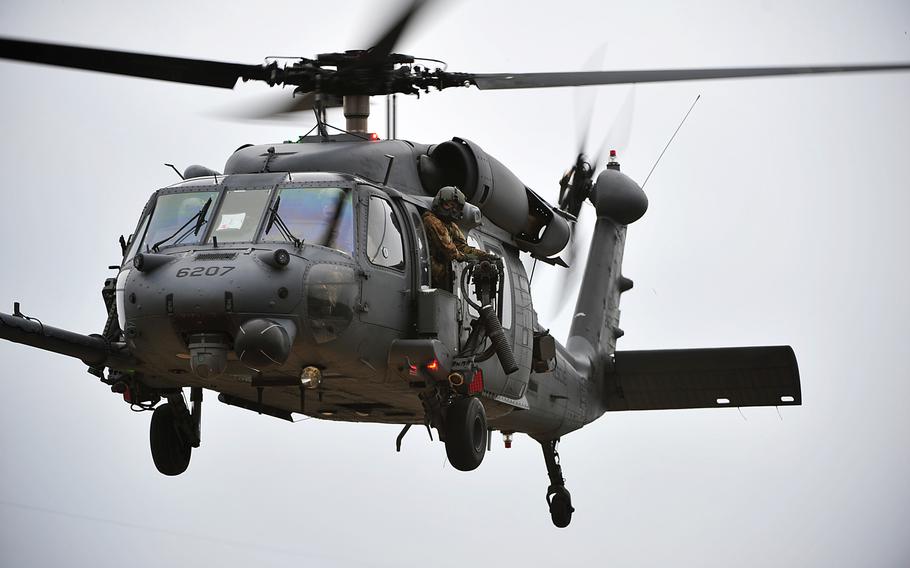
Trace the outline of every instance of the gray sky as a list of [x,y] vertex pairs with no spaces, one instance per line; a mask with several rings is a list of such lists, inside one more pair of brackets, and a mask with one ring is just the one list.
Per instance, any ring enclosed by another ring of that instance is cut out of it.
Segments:
[[[910,395],[908,270],[910,193],[905,164],[910,151],[910,73],[881,73],[847,76],[700,82],[638,86],[631,144],[620,152],[624,171],[641,181],[696,94],[703,97],[646,187],[652,208],[629,232],[624,271],[636,285],[623,299],[623,349],[790,344],[800,360],[803,407],[612,414],[562,440],[561,456],[577,511],[569,530],[552,528],[544,501],[547,478],[538,444],[520,435],[508,452],[499,441],[478,470],[465,475],[445,464],[444,447],[414,429],[395,455],[397,428],[308,421],[290,424],[208,401],[202,443],[187,473],[174,479],[157,474],[148,452],[148,414],[136,414],[72,360],[0,342],[5,403],[0,422],[0,564],[11,566],[209,564],[277,566],[304,559],[328,566],[504,564],[534,566],[567,560],[571,565],[904,566],[910,564],[910,421],[905,407]],[[237,145],[294,139],[313,123],[256,125],[223,121],[211,115],[264,90],[245,84],[238,93],[0,62],[2,205],[0,307],[10,313],[13,299],[48,324],[90,334],[104,325],[100,287],[119,257],[117,236],[131,231],[150,192],[176,179],[163,163],[221,166]],[[619,69],[910,61],[910,6],[905,2],[797,2],[499,3],[463,0],[427,14],[399,51],[447,60],[451,70],[481,72],[577,70],[596,48],[608,41],[606,67]],[[303,55],[366,46],[383,10],[374,2],[233,4],[210,2],[7,2],[0,3],[0,35],[249,63],[268,55]],[[557,179],[572,160],[576,141],[571,89],[484,93],[466,88],[401,103],[400,136],[428,143],[461,136],[473,139],[546,197],[555,198]],[[568,331],[568,310],[555,318],[556,279],[538,268],[534,301],[560,338]],[[629,87],[600,88],[591,146],[606,132]],[[377,104],[373,123],[380,132],[385,121]]]

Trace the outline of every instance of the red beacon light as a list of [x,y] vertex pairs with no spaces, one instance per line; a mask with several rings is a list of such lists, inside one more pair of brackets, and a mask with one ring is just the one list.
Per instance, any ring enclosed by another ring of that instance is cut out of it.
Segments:
[[372,141],[377,141],[380,139],[378,134],[376,133],[370,133],[369,135],[369,139]]
[[609,152],[609,160],[607,164],[605,168],[618,171],[620,170],[620,165],[617,160],[617,153],[615,149],[611,149]]

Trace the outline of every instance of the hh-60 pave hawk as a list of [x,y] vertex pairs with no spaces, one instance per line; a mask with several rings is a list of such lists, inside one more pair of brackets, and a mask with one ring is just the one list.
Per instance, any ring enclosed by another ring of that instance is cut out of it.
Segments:
[[[541,443],[550,482],[546,497],[555,526],[568,526],[573,510],[556,452],[558,439],[611,411],[801,404],[800,384],[794,352],[787,346],[617,352],[620,296],[633,286],[620,272],[626,229],[647,211],[646,194],[612,162],[601,172],[581,154],[555,208],[476,144],[462,137],[431,145],[371,136],[367,124],[370,97],[469,86],[483,90],[592,85],[774,75],[904,69],[910,65],[494,74],[455,73],[414,64],[422,60],[392,52],[396,42],[423,2],[415,2],[368,50],[323,54],[287,64],[246,65],[0,39],[0,58],[232,89],[238,79],[296,86],[293,104],[316,112],[318,132],[292,143],[241,146],[229,157],[222,173],[198,165],[187,168],[183,181],[153,193],[130,239],[121,238],[119,275],[106,281],[102,293],[108,319],[101,334],[87,336],[47,326],[21,313],[0,314],[0,338],[77,358],[130,404],[153,412],[150,430],[152,460],[164,475],[178,475],[188,467],[192,448],[199,446],[203,389],[218,391],[220,402],[285,419],[296,413],[332,420],[402,424],[398,445],[411,424],[435,428],[454,467],[467,472],[482,463],[492,431],[527,434]],[[568,341],[560,346],[537,319],[520,253],[554,265],[570,238],[575,218],[586,199],[598,215]],[[431,246],[420,217],[441,187],[459,187],[468,200],[460,225],[470,244],[499,258],[457,264],[453,284],[431,281]],[[330,135],[325,123],[325,108],[343,105],[347,131]]]

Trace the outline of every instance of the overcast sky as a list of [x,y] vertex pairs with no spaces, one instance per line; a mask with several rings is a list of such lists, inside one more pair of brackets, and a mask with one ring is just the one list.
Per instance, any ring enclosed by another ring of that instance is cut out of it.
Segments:
[[[796,350],[802,378],[803,407],[677,411],[609,415],[562,440],[562,463],[577,511],[568,530],[552,527],[544,500],[547,478],[538,443],[519,435],[509,451],[496,436],[494,450],[475,473],[461,473],[446,465],[444,448],[415,428],[395,455],[397,427],[308,421],[291,424],[219,404],[208,394],[201,447],[184,475],[169,479],[156,472],[148,451],[148,414],[135,414],[77,361],[0,342],[4,407],[0,417],[0,565],[153,566],[204,562],[224,566],[285,566],[294,561],[323,566],[479,565],[740,566],[910,566],[910,364],[908,360],[910,205],[910,72],[639,85],[630,144],[620,149],[623,170],[641,182],[695,96],[703,96],[646,187],[652,207],[629,231],[623,271],[636,285],[623,299],[621,349],[789,344]],[[216,114],[265,90],[245,84],[235,92],[0,62],[2,207],[0,309],[11,313],[13,300],[47,324],[91,334],[104,326],[101,285],[119,259],[118,235],[131,232],[150,192],[177,179],[163,162],[221,167],[236,146],[297,138],[312,122],[261,125],[225,121]],[[398,51],[449,61],[450,70],[478,72],[575,71],[606,41],[606,68],[620,69],[910,62],[910,3],[894,2],[492,2],[461,0],[430,11]],[[6,0],[0,4],[0,35],[256,64],[266,55],[299,55],[366,47],[387,17],[377,2],[91,2]],[[429,144],[460,136],[474,140],[544,196],[555,199],[559,176],[572,163],[577,141],[572,89],[488,93],[464,88],[401,103],[399,136]],[[538,269],[534,300],[546,324],[564,339],[571,313],[554,306],[555,275]],[[590,146],[599,145],[629,87],[599,88]],[[374,126],[383,134],[382,105],[374,105]]]

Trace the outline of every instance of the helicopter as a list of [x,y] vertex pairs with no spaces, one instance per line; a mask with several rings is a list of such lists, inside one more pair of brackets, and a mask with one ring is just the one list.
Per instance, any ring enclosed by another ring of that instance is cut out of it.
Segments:
[[[320,82],[319,92],[347,98],[349,134],[321,134],[292,144],[272,144],[239,149],[222,172],[198,168],[183,173],[186,180],[154,194],[131,239],[125,239],[120,275],[106,286],[109,326],[100,339],[70,334],[19,317],[3,316],[10,337],[81,358],[136,405],[151,405],[157,395],[168,400],[155,410],[153,454],[165,473],[179,470],[195,443],[203,387],[219,391],[230,404],[282,416],[299,411],[326,419],[421,424],[427,421],[443,435],[454,466],[473,468],[459,459],[480,457],[478,431],[526,432],[541,440],[555,490],[561,487],[554,440],[606,410],[677,407],[683,403],[661,388],[635,393],[653,377],[673,371],[686,376],[708,361],[734,375],[703,399],[694,396],[688,404],[748,406],[753,390],[738,386],[735,376],[751,369],[761,378],[758,360],[784,354],[782,391],[752,399],[753,404],[799,404],[798,377],[790,352],[775,350],[747,362],[746,352],[629,354],[615,351],[619,294],[632,284],[619,273],[624,230],[646,203],[630,181],[615,169],[577,185],[595,188],[592,200],[602,217],[591,255],[571,340],[565,348],[556,346],[527,305],[519,306],[528,279],[517,260],[519,251],[552,262],[571,229],[572,214],[545,204],[507,169],[465,138],[430,146],[369,139],[360,98],[404,84],[456,86],[472,78],[431,72],[400,72],[408,63],[391,61],[394,76],[378,73],[391,87],[374,88],[368,76],[376,60],[358,53],[306,62],[290,72],[275,67],[261,74],[310,89]],[[482,247],[501,254],[503,267],[470,267],[452,295],[424,280],[420,224],[414,219],[441,185],[452,182],[470,194],[464,230]],[[479,327],[470,302],[487,295],[520,371],[505,373],[506,348],[487,358],[461,350],[476,327],[491,345],[493,333]],[[561,523],[572,516],[568,492],[553,491],[550,510]],[[464,400],[473,400],[472,429],[448,430]],[[288,206],[297,194],[305,206],[324,212],[321,223],[307,216],[296,219]],[[500,274],[471,296],[478,271],[496,269]],[[255,193],[262,207],[254,221],[255,204],[233,207]],[[241,347],[256,324],[262,342]],[[181,400],[180,387],[192,389],[192,410]],[[392,246],[378,234],[400,233],[400,245]],[[385,60],[380,49],[370,50],[386,67],[393,58],[390,47]],[[370,220],[388,215],[389,220],[370,232]],[[615,193],[631,201],[617,205],[605,198]],[[704,388],[697,377],[690,377],[689,389]],[[477,393],[470,392],[478,375],[484,386]],[[4,49],[37,48],[6,43]],[[163,210],[174,217],[157,224]],[[490,173],[471,173],[487,164]],[[347,84],[344,69],[357,79]],[[485,197],[483,179],[492,181]],[[471,444],[454,443],[459,434]],[[251,230],[238,215],[258,226]]]

